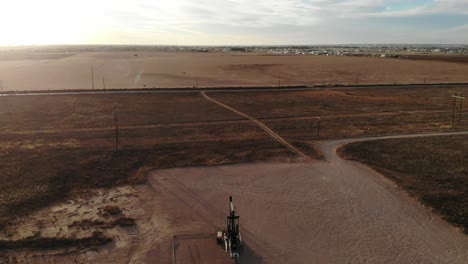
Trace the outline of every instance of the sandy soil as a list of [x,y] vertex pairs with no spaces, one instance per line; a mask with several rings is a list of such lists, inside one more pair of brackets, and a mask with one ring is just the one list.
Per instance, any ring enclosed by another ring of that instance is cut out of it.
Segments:
[[94,70],[94,85],[96,89],[104,88],[103,77],[106,88],[182,87],[192,87],[198,84],[205,87],[220,86],[257,86],[261,85],[276,86],[280,80],[281,85],[315,85],[323,83],[330,84],[354,84],[359,72],[358,82],[362,84],[399,83],[423,83],[425,78],[427,83],[468,82],[468,64],[438,61],[426,61],[380,58],[267,55],[263,54],[180,53],[162,52],[139,53],[113,52],[103,53],[58,54],[36,58],[38,54],[31,54],[32,58],[4,59],[0,58],[0,80],[3,80],[4,90],[92,89],[91,66]]
[[[21,218],[21,223],[2,232],[0,239],[22,239],[34,237],[51,238],[78,238],[88,236],[95,231],[101,231],[106,236],[112,238],[113,242],[102,246],[91,247],[86,250],[74,247],[59,248],[51,250],[42,250],[36,249],[8,251],[0,253],[0,263],[127,263],[131,261],[136,262],[136,254],[142,250],[150,250],[141,241],[153,240],[158,242],[158,237],[162,235],[161,229],[164,225],[164,218],[151,218],[153,211],[158,205],[158,201],[153,201],[150,206],[141,206],[142,202],[147,201],[152,198],[152,192],[143,186],[132,187],[127,186],[110,189],[97,189],[85,195],[76,195],[71,199],[37,211],[27,217]],[[138,225],[125,227],[117,226],[102,227],[111,223],[124,215],[131,216],[138,220]],[[118,206],[123,212],[113,215],[105,215],[102,210],[105,206]]]
[[[94,229],[78,230],[70,228],[76,220],[111,221],[101,217],[98,213],[99,208],[113,203],[122,204],[126,216],[136,219],[136,227],[111,226],[103,231],[115,241],[105,246],[82,251],[78,249],[67,251],[9,251],[0,261],[14,263],[22,261],[36,263],[46,262],[111,263],[171,263],[171,239],[173,235],[201,234],[208,235],[223,227],[227,210],[227,197],[232,194],[242,218],[241,223],[243,236],[247,243],[242,263],[358,263],[362,262],[395,263],[466,263],[468,240],[461,232],[428,211],[379,174],[357,163],[342,160],[335,155],[337,145],[346,141],[324,142],[320,147],[327,160],[293,164],[284,161],[245,165],[170,169],[157,171],[150,177],[148,185],[103,191],[40,210],[25,220],[18,230],[24,230],[19,234],[11,230],[4,237],[20,238],[41,235],[54,237],[63,234],[72,234],[77,237],[88,234]],[[182,263],[215,258],[224,263],[222,248],[213,245],[216,241],[207,239],[177,242],[176,252]],[[296,104],[297,100],[276,100],[276,107],[264,108],[262,104],[256,105],[257,109],[263,109],[264,114],[239,109],[236,100],[226,102],[227,109],[231,111],[230,106],[249,114],[240,115],[255,122],[251,124],[257,133],[259,124],[254,118],[281,118],[286,114],[280,106]],[[211,164],[199,159],[203,152],[217,152],[205,145],[195,145],[204,151],[183,153],[182,157],[193,157],[193,162],[183,166]],[[341,107],[345,98],[357,98],[352,105],[360,105],[361,99],[356,94],[341,92],[325,93],[318,100],[329,97],[337,98]],[[380,99],[365,95],[364,106],[369,108],[369,101],[376,101],[375,107],[389,104],[388,98]],[[154,123],[142,118],[131,124],[151,134],[148,130]],[[245,137],[247,145],[239,141],[240,149],[256,149],[260,146],[249,137]],[[223,151],[230,155],[242,153],[238,148],[227,148],[226,142],[217,144]],[[79,127],[90,128],[79,133],[91,137],[92,120],[84,120]],[[187,162],[183,159],[170,159],[162,165],[176,167],[178,161]],[[215,104],[206,101],[205,112],[211,113],[212,106],[223,109]],[[193,118],[184,114],[188,108],[181,107],[180,114],[187,122]],[[238,122],[240,112],[229,116],[229,122]],[[131,130],[127,138],[139,137],[139,130]],[[274,132],[266,134],[281,142],[282,137]],[[434,101],[422,101],[413,111]],[[150,156],[152,161],[161,156],[157,151]],[[218,120],[220,127],[215,126],[215,131],[219,134],[219,128],[227,124]],[[108,130],[108,123],[98,123],[101,129]],[[76,126],[67,125],[65,130],[75,131]],[[327,104],[326,112],[331,113],[334,107]],[[60,125],[60,116],[50,119]],[[353,111],[363,113],[362,108],[356,106]],[[59,220],[54,219],[44,225],[51,217],[58,215]],[[222,116],[229,112],[223,110],[216,114]],[[173,126],[179,132],[184,125]],[[42,225],[46,232],[37,234]],[[245,127],[239,127],[234,131],[245,131]],[[188,101],[199,102],[196,96]],[[35,128],[49,129],[38,124]],[[154,114],[149,111],[148,116],[154,118]],[[181,150],[185,151],[184,146],[177,145]],[[57,131],[49,131],[48,137]],[[130,117],[143,115],[134,113]],[[312,104],[307,100],[304,105]]]
[[[373,170],[356,162],[343,160],[336,155],[337,146],[352,140],[324,141],[319,146],[327,160],[308,163],[263,163],[244,165],[171,169],[154,171],[149,179],[149,184],[131,188],[121,188],[114,191],[101,193],[89,198],[89,208],[94,208],[104,202],[117,203],[126,196],[124,212],[137,219],[137,227],[128,229],[114,229],[107,232],[118,238],[112,244],[89,251],[73,251],[65,253],[58,251],[40,251],[8,252],[1,260],[7,263],[25,262],[32,263],[66,262],[87,263],[172,263],[172,235],[187,236],[192,239],[175,239],[175,249],[177,263],[191,263],[208,259],[213,260],[217,263],[232,263],[227,257],[223,259],[223,250],[210,235],[225,226],[225,216],[228,210],[227,196],[233,195],[236,208],[241,217],[241,233],[246,245],[240,263],[466,263],[468,259],[468,238],[458,229],[448,224],[411,198],[391,182]],[[78,210],[73,210],[73,202],[68,202],[40,212],[24,223],[30,225],[39,214],[71,210],[82,214],[87,211],[86,206]],[[51,227],[44,230],[56,230],[73,219],[63,219],[45,225]],[[202,234],[197,237],[189,236],[193,234]]]
[[241,263],[457,263],[466,263],[468,259],[468,239],[457,229],[451,226],[412,199],[378,173],[356,162],[342,160],[334,154],[338,143],[331,142],[321,145],[328,161],[324,162],[290,164],[268,163],[262,164],[162,170],[154,173],[150,181],[153,186],[167,190],[171,198],[169,206],[195,223],[203,223],[202,232],[209,233],[223,226],[227,207],[227,196],[233,195],[237,210],[241,217],[241,231],[246,244],[257,254],[241,257]]
[[221,245],[214,243],[215,239],[215,234],[199,234],[197,235],[177,235],[173,237],[174,241],[174,261],[181,264],[186,263],[202,263],[225,264],[234,263],[234,261],[228,258],[222,249],[220,251]]

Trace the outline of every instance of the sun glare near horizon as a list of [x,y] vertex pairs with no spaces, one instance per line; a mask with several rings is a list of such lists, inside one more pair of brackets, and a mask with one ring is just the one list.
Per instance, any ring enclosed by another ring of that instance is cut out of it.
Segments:
[[0,45],[6,46],[13,45],[34,45],[57,44],[84,43],[93,42],[100,30],[105,18],[99,16],[101,4],[91,3],[89,0],[76,2],[52,0],[44,1],[7,1],[0,3],[4,11],[0,17]]
[[369,1],[341,0],[271,0],[265,1],[235,0],[56,0],[1,0],[0,31],[0,46],[63,44],[139,44],[180,45],[259,45],[324,44],[409,43],[422,44],[437,43],[464,44],[468,42],[468,2],[461,0],[416,0],[412,1],[390,0]]

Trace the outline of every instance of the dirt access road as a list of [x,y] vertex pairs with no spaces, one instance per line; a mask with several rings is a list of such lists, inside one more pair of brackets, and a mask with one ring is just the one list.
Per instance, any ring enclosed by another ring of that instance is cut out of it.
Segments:
[[[119,232],[113,243],[96,249],[64,254],[55,252],[33,251],[11,252],[1,260],[7,263],[70,263],[171,263],[171,236],[176,235],[199,234],[208,235],[225,226],[228,196],[232,194],[237,210],[241,216],[241,230],[246,243],[246,250],[240,263],[467,263],[468,242],[466,236],[419,204],[378,173],[356,162],[345,161],[336,156],[336,148],[340,145],[354,140],[323,141],[317,146],[325,155],[326,161],[312,161],[291,164],[288,160],[276,159],[270,163],[245,164],[226,166],[169,169],[152,172],[148,180],[149,184],[140,186],[130,192],[139,195],[127,197],[126,192],[114,203],[125,205],[127,214],[137,220],[137,227]],[[193,240],[179,238],[175,242],[177,263],[205,263],[219,258],[220,263],[232,263],[212,238]],[[261,114],[251,111],[250,116],[242,115],[230,117],[237,122],[267,122],[253,117]],[[104,193],[95,196],[86,208],[99,208],[93,201],[113,201]],[[236,154],[243,149],[221,145],[221,149]],[[40,215],[56,215],[56,207],[45,210]],[[217,131],[218,136],[238,135],[239,130],[228,133]],[[261,148],[255,141],[248,141],[252,149]],[[215,97],[228,107],[235,105],[226,100]],[[215,111],[219,107],[213,104],[214,108],[207,108],[206,112]],[[59,207],[70,208],[68,201]],[[271,131],[270,135],[276,134],[271,127],[264,126]],[[206,118],[202,116],[197,122],[203,122]],[[187,108],[181,108],[180,112],[185,112]],[[224,112],[220,116],[225,116],[230,113]],[[42,218],[33,215],[34,220]],[[208,146],[200,144],[200,149]],[[75,206],[83,206],[80,201]],[[191,121],[185,116],[185,122]]]
[[209,97],[205,92],[201,92],[202,96],[208,100],[243,117],[251,121],[260,127],[274,139],[287,148],[296,153],[302,158],[306,159],[304,160],[309,160],[309,157],[303,153],[295,147],[290,144],[280,136],[273,131],[261,122],[258,120],[229,106]]
[[[227,196],[232,195],[241,219],[241,231],[249,253],[241,258],[241,263],[468,263],[468,238],[461,231],[447,223],[411,198],[390,181],[370,168],[356,162],[344,160],[337,156],[336,149],[340,144],[371,139],[323,141],[318,146],[325,155],[326,161],[290,164],[284,163],[271,163],[224,166],[205,168],[186,168],[155,171],[149,180],[156,190],[167,194],[167,206],[177,215],[176,219],[190,219],[200,232],[211,233],[224,226],[224,220],[227,213]],[[396,137],[426,136],[421,134]]]
[[[468,263],[468,238],[461,231],[445,222],[406,194],[394,184],[375,171],[357,162],[345,160],[336,155],[336,150],[340,145],[357,141],[396,138],[464,134],[468,132],[439,134],[425,134],[324,141],[319,143],[318,147],[325,157],[325,161],[310,161],[302,163],[271,163],[224,166],[205,168],[187,168],[155,171],[150,178],[150,183],[156,191],[167,194],[167,206],[178,219],[189,219],[199,232],[210,234],[223,227],[227,208],[227,196],[232,195],[241,218],[241,231],[248,252],[241,259],[241,263]],[[204,95],[209,100],[253,121],[268,132],[268,128],[255,119]],[[270,135],[284,145],[283,139],[270,130]],[[196,252],[202,256],[210,252]]]

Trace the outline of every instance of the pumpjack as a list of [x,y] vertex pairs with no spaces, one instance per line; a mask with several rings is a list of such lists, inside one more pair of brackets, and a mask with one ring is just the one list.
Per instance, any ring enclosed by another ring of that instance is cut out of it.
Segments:
[[240,216],[236,214],[232,199],[232,195],[229,198],[229,214],[227,217],[227,231],[217,231],[217,241],[220,245],[224,243],[225,250],[235,261],[237,264],[243,247],[242,239],[239,228],[239,220]]

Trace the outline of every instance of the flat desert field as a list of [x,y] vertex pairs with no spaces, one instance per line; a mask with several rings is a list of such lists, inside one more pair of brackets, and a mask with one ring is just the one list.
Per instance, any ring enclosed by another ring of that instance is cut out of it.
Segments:
[[[191,93],[0,96],[0,182],[0,263],[172,263],[202,263],[208,259],[221,263],[232,263],[211,235],[225,225],[228,195],[232,195],[241,220],[241,232],[245,242],[245,250],[240,263],[358,263],[362,262],[395,263],[467,263],[468,239],[460,228],[467,220],[453,221],[443,211],[434,213],[406,194],[404,185],[399,186],[372,169],[357,162],[342,159],[335,153],[338,147],[348,142],[346,138],[392,136],[420,133],[460,133],[453,137],[464,144],[435,143],[421,149],[426,152],[439,150],[442,145],[460,152],[460,146],[466,146],[468,122],[452,123],[452,99],[447,88],[383,88],[379,89],[349,89],[283,92],[206,93],[209,98],[244,113],[236,113],[195,92]],[[114,104],[117,108],[119,128],[119,149],[115,150]],[[456,170],[466,171],[466,164],[457,159]],[[270,127],[270,132],[257,124],[252,119]],[[280,137],[296,149],[288,148]],[[427,162],[435,159],[435,155],[430,155]],[[442,216],[456,225],[443,221]]]
[[355,57],[339,57],[242,53],[227,53],[139,52],[92,52],[88,53],[58,53],[30,54],[16,53],[0,57],[0,77],[5,91],[22,90],[93,89],[91,69],[93,69],[94,89],[113,88],[144,88],[193,87],[198,85],[204,87],[253,86],[304,85],[338,85],[369,84],[460,83],[468,83],[468,64],[444,61],[429,60]]

